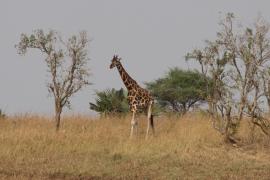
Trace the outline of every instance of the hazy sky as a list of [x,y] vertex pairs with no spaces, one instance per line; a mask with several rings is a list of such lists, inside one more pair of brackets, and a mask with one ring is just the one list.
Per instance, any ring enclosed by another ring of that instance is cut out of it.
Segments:
[[84,89],[72,98],[72,109],[64,112],[73,113],[82,113],[91,114],[89,107],[89,101],[94,101],[94,91],[113,87],[119,89],[123,84],[117,71],[109,69],[110,60],[114,54],[119,54],[122,58],[122,63],[130,75],[140,84],[144,82],[153,80],[161,76],[171,67],[177,66],[185,69],[194,68],[192,64],[187,64],[184,60],[185,54],[194,48],[203,46],[203,40],[214,38],[218,28],[218,23],[221,13],[233,12],[240,21],[247,25],[252,25],[259,13],[270,23],[270,2],[265,0],[184,0],[89,0],[0,0],[0,53],[0,108],[9,114],[30,113],[52,114],[54,111],[53,98],[48,96],[46,85],[48,79],[44,57],[37,50],[31,50],[24,56],[19,56],[13,46],[20,41],[20,33],[29,33],[38,28],[46,30],[52,29],[60,32],[66,38],[82,30],[86,30],[90,39],[89,54],[91,60],[88,64],[93,74],[88,80],[94,84]]

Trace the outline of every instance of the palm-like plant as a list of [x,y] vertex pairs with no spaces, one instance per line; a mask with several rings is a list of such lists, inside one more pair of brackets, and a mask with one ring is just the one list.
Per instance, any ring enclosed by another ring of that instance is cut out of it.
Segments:
[[89,102],[90,106],[90,109],[95,111],[101,114],[102,115],[116,114],[127,113],[129,109],[129,108],[126,96],[127,96],[125,92],[122,88],[120,90],[116,90],[113,88],[111,89],[107,89],[103,91],[96,91],[96,96],[98,97],[94,100],[97,102],[93,103]]

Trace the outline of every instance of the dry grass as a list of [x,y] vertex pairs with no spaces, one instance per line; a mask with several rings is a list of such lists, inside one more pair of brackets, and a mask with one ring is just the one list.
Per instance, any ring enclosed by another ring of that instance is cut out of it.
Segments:
[[114,118],[110,119],[92,120],[87,117],[65,117],[60,132],[55,134],[54,123],[47,118],[36,116],[27,116],[11,117],[0,121],[0,179],[7,179],[270,179],[270,140],[257,131],[251,135],[249,124],[245,122],[238,135],[242,140],[242,146],[236,148],[223,143],[222,137],[212,128],[208,118],[198,115],[190,115],[182,118],[157,118],[156,137],[151,137],[147,140],[144,139],[145,131],[145,118],[139,118],[140,127],[138,136],[132,140],[129,140],[129,129],[130,125],[129,118],[118,119]]

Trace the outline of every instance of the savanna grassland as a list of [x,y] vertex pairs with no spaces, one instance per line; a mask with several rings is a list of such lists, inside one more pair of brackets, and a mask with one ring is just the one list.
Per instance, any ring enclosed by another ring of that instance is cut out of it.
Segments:
[[270,179],[270,139],[265,136],[257,129],[252,133],[249,123],[244,121],[238,135],[241,140],[237,147],[224,143],[222,136],[211,127],[211,122],[207,116],[199,115],[189,115],[180,118],[172,117],[156,117],[156,136],[144,139],[146,122],[144,117],[139,117],[139,134],[133,139],[129,140],[130,118],[116,118],[92,119],[88,117],[76,116],[63,118],[61,129],[57,134],[55,130],[55,124],[50,118],[30,115],[27,116],[10,117],[0,120],[0,179]]

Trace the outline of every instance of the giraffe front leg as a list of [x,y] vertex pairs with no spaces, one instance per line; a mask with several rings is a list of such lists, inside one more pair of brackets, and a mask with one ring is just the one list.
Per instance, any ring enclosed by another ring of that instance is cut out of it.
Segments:
[[133,136],[134,127],[135,129],[137,125],[136,119],[135,121],[135,117],[136,111],[133,111],[133,113],[131,123],[131,127],[130,138],[134,137]]
[[147,118],[148,123],[146,124],[148,124],[147,127],[146,135],[145,139],[149,138],[148,137],[149,131],[150,126],[152,126],[151,122],[152,108],[152,103],[150,103],[148,107]]

